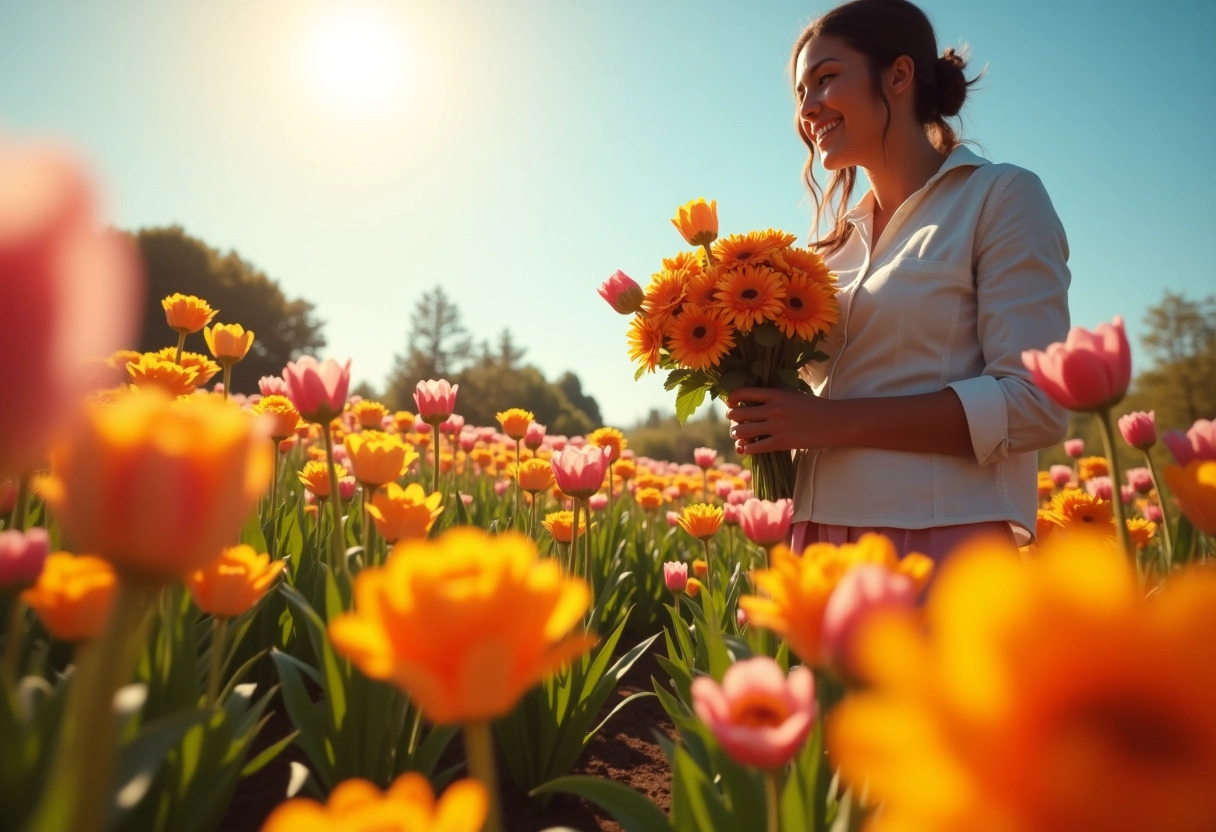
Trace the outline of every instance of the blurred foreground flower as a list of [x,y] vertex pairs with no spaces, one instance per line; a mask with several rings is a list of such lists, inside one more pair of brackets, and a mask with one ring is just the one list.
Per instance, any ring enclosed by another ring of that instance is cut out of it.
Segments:
[[47,556],[42,570],[34,586],[22,593],[21,599],[32,608],[52,636],[63,641],[78,641],[94,639],[105,629],[114,600],[117,581],[113,567],[103,559],[86,555],[75,556],[67,552],[56,552]]
[[368,781],[356,779],[342,782],[334,789],[325,805],[308,798],[296,798],[279,805],[266,820],[260,832],[330,832],[337,829],[346,832],[479,832],[486,818],[488,802],[485,787],[476,780],[466,779],[453,783],[437,800],[427,779],[417,772],[408,772],[400,776],[384,793]]
[[1216,534],[1216,460],[1195,459],[1185,466],[1168,465],[1164,470],[1164,476],[1182,511],[1196,528],[1208,534]]
[[885,619],[863,633],[860,658],[874,687],[846,698],[829,723],[829,746],[847,782],[864,787],[882,809],[874,819],[873,830],[1049,832],[1104,831],[1205,832],[1216,827],[1216,668],[1210,635],[1216,630],[1216,575],[1198,571],[1174,574],[1159,593],[1145,600],[1131,563],[1098,536],[1054,534],[1040,556],[1027,562],[977,544],[952,555],[930,595],[926,612],[933,629],[926,631],[913,621]]
[[49,552],[49,537],[45,528],[37,527],[25,531],[9,530],[0,533],[0,589],[27,587],[35,582],[42,570]]
[[259,554],[250,546],[242,544],[224,549],[217,558],[186,576],[186,583],[196,604],[203,612],[216,616],[236,617],[248,611],[257,603],[287,565],[286,560],[271,561],[268,554]]

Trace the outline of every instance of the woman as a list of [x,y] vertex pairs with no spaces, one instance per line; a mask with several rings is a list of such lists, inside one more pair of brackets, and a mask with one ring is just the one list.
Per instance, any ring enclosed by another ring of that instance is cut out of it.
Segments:
[[[792,546],[797,552],[811,542],[843,543],[875,529],[891,536],[900,552],[918,551],[939,559],[968,537],[995,533],[1020,546],[1033,538],[1037,500],[1036,451],[1063,439],[1067,415],[1032,384],[1020,354],[1065,339],[1069,326],[1067,244],[1061,224],[1038,177],[1012,165],[991,163],[963,147],[945,119],[959,113],[969,89],[964,60],[949,48],[939,58],[933,29],[921,9],[903,0],[855,0],[826,14],[802,32],[791,55],[798,131],[810,152],[803,176],[816,202],[815,227],[836,195],[836,219],[829,233],[811,243],[839,278],[841,319],[822,346],[830,360],[802,369],[813,393],[741,387],[729,397],[731,430],[740,454],[798,449]],[[851,210],[848,204],[858,167],[864,170],[872,188]],[[811,168],[817,154],[830,179],[825,193],[819,191]]]

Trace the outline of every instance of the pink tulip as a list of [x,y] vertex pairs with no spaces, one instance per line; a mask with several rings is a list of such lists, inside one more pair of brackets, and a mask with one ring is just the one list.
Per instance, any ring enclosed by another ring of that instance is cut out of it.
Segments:
[[450,417],[454,410],[459,385],[451,385],[446,379],[418,381],[414,394],[418,419],[431,426],[439,425]]
[[1184,468],[1193,460],[1216,460],[1216,421],[1199,418],[1185,434],[1176,429],[1167,430],[1162,439],[1179,465]]
[[477,439],[484,444],[489,444],[493,442],[497,433],[496,429],[492,427],[478,427],[476,429]]
[[1064,441],[1063,445],[1065,452],[1070,458],[1077,459],[1081,458],[1084,454],[1084,439],[1071,439]]
[[550,447],[554,452],[562,451],[566,446],[568,440],[566,436],[562,435],[555,436],[549,436],[547,440]]
[[749,469],[742,469],[737,475],[742,479],[745,484],[750,484],[752,481],[752,471]]
[[688,578],[688,573],[687,564],[680,562],[665,562],[663,565],[664,578],[667,589],[676,594],[682,593],[686,586]]
[[1132,503],[1137,494],[1136,490],[1131,485],[1120,485],[1120,497],[1123,504],[1128,505]]
[[681,492],[679,487],[674,485],[664,487],[663,492],[664,496],[668,502],[673,502],[681,497]]
[[1068,484],[1072,479],[1073,475],[1073,471],[1071,467],[1067,465],[1051,465],[1049,472],[1050,476],[1054,484],[1057,488],[1062,488]]
[[467,453],[472,451],[476,447],[477,439],[476,434],[468,431],[464,431],[459,434],[458,441],[460,449]]
[[579,435],[578,436],[570,437],[567,441],[567,445],[577,448],[585,446],[587,444],[587,440],[585,436]]
[[389,432],[395,429],[396,423],[395,418],[391,415],[386,415],[381,419],[380,428],[381,432]]
[[1095,476],[1086,481],[1086,490],[1091,496],[1108,501],[1112,499],[1112,483],[1109,476]]
[[1093,332],[1077,326],[1070,331],[1065,342],[1051,344],[1046,351],[1028,350],[1022,353],[1023,363],[1031,373],[1034,383],[1059,405],[1074,411],[1098,411],[1108,409],[1122,400],[1131,381],[1131,353],[1124,329],[1122,316],[1115,316],[1112,323],[1100,323]]
[[597,493],[588,498],[588,507],[592,510],[599,511],[605,509],[608,503],[608,498],[606,494]]
[[78,400],[92,388],[119,381],[100,377],[98,363],[91,360],[134,342],[144,286],[138,255],[128,236],[101,230],[93,185],[79,161],[62,149],[0,137],[0,357],[0,476],[27,472],[40,465],[52,436],[74,412]]
[[14,530],[0,532],[0,588],[23,588],[33,585],[41,573],[49,551],[49,538],[46,529],[41,527],[34,527],[25,532]]
[[1130,446],[1142,450],[1148,450],[1157,442],[1157,433],[1155,423],[1155,411],[1144,412],[1136,411],[1120,417],[1117,422],[1119,430],[1123,438]]
[[782,499],[775,501],[766,501],[753,498],[747,501],[740,510],[740,526],[750,541],[762,546],[771,546],[786,541],[789,533],[792,514],[792,500]]
[[723,506],[723,522],[728,525],[735,526],[739,525],[740,509],[739,505],[729,502]]
[[531,450],[536,450],[545,442],[546,426],[533,421],[528,426],[523,440],[525,447]]
[[746,611],[741,607],[737,608],[736,615],[737,624],[740,628],[744,626],[748,623],[748,617]]
[[722,499],[726,499],[730,493],[734,490],[734,486],[732,482],[726,479],[720,479],[715,483],[714,490],[718,497]]
[[815,722],[816,706],[814,677],[807,667],[795,667],[787,679],[774,659],[761,656],[737,662],[727,669],[720,686],[709,676],[700,676],[692,682],[691,691],[695,713],[707,726],[727,755],[740,764],[772,770],[781,768],[801,750]]
[[1150,504],[1145,506],[1142,511],[1143,517],[1147,520],[1157,523],[1162,522],[1163,513],[1161,507],[1156,504]]
[[463,428],[465,420],[463,416],[453,413],[439,425],[440,432],[451,436],[459,434]]
[[1131,468],[1126,472],[1127,484],[1140,494],[1147,494],[1154,487],[1151,473],[1149,469],[1145,467]]
[[355,496],[358,486],[356,479],[352,476],[348,476],[339,478],[339,496],[342,501],[349,501]]
[[260,393],[264,396],[276,395],[287,396],[287,386],[286,382],[282,376],[264,376],[259,379],[258,385]]
[[463,504],[466,508],[471,505],[474,499],[472,495],[464,493],[460,493],[459,496]]
[[703,469],[708,469],[712,467],[719,453],[714,449],[707,447],[697,447],[693,452],[696,465]]
[[497,496],[503,496],[510,486],[510,482],[505,480],[499,480],[494,482],[494,489]]
[[644,296],[643,290],[636,282],[622,271],[618,270],[599,287],[599,293],[617,313],[627,315],[636,313],[641,309]]
[[914,582],[909,576],[897,573],[877,564],[861,564],[847,572],[832,592],[824,609],[821,637],[824,657],[845,677],[855,677],[855,652],[858,634],[863,624],[877,612],[913,608],[916,602],[917,590]]
[[344,412],[350,380],[350,358],[343,365],[331,358],[319,363],[315,357],[306,355],[296,361],[287,363],[284,373],[288,396],[305,421],[326,424]]
[[674,527],[678,526],[680,517],[681,516],[680,512],[669,510],[666,514],[666,519],[669,527]]
[[575,498],[588,499],[598,491],[603,483],[610,460],[611,452],[609,448],[602,448],[593,444],[580,447],[567,446],[559,453],[555,453],[550,460],[558,488],[565,494]]
[[731,491],[726,498],[728,505],[741,506],[749,500],[754,498],[754,491],[743,489],[737,489]]

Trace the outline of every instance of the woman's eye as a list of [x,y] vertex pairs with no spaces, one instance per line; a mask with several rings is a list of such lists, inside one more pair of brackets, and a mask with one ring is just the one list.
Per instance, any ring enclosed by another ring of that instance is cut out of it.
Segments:
[[819,88],[825,86],[828,80],[835,77],[833,74],[825,74],[819,78],[818,84]]

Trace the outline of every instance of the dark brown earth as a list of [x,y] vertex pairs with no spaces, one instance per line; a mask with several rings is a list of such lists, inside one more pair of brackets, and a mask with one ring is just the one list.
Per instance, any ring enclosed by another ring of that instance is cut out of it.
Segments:
[[[644,697],[629,704],[609,722],[593,740],[571,773],[603,777],[627,784],[641,792],[665,812],[670,808],[670,767],[654,737],[656,729],[671,738],[675,730],[656,697]],[[557,795],[544,810],[538,810],[526,795],[515,789],[505,769],[500,765],[499,777],[504,823],[508,832],[537,832],[554,827],[566,827],[583,832],[598,830],[621,832],[621,828],[595,805],[571,795]],[[272,809],[285,798],[291,762],[308,763],[302,750],[293,744],[261,771],[241,782],[220,828],[224,832],[257,832]],[[601,713],[601,719],[623,698],[641,690],[652,691],[651,677],[667,679],[651,652],[642,656],[624,679]],[[280,706],[262,731],[252,756],[293,729]],[[457,761],[462,755],[458,736],[447,752]]]

